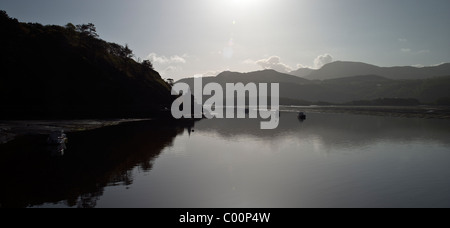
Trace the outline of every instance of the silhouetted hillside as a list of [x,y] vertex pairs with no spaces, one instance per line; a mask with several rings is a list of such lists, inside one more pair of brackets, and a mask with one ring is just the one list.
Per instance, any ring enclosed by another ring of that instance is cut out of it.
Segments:
[[[446,104],[450,99],[450,76],[416,80],[394,80],[375,75],[367,75],[325,80],[308,80],[284,74],[272,70],[244,73],[223,72],[216,77],[209,77],[203,78],[203,85],[212,82],[217,82],[223,86],[227,83],[234,83],[241,82],[245,84],[250,82],[257,83],[280,83],[280,100],[282,104],[303,105],[322,102],[333,103],[347,103],[355,101],[371,101],[370,103],[374,105],[379,105],[386,101],[390,104],[396,104],[404,103],[410,105],[418,102],[434,104]],[[188,84],[193,88],[193,78],[179,80]],[[396,99],[394,103],[386,98]],[[411,99],[417,100],[411,103]]]
[[132,52],[129,47],[107,42],[98,38],[94,25],[90,24],[76,26],[69,24],[64,27],[59,26],[21,23],[14,19],[9,18],[3,10],[0,14],[0,105],[1,111],[0,118],[74,118],[93,117],[97,118],[108,117],[146,117],[156,114],[158,110],[171,104],[170,88],[152,68],[151,62],[146,61],[139,63],[132,59]]

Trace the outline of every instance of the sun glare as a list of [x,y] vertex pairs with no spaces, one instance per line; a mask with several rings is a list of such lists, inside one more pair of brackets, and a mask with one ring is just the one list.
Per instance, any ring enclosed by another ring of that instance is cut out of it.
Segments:
[[263,0],[232,0],[230,1],[233,6],[240,9],[246,9],[255,7]]

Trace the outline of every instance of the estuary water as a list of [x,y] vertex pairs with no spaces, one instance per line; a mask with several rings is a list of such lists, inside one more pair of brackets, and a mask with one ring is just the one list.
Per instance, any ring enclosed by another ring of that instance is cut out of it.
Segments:
[[0,201],[1,207],[172,207],[180,208],[216,207],[262,207],[266,208],[295,207],[450,207],[450,121],[446,120],[397,118],[389,117],[323,113],[309,113],[305,122],[298,121],[296,113],[282,112],[279,127],[274,130],[260,130],[260,119],[217,119],[177,124],[154,121],[134,122],[88,131],[68,134],[69,142],[63,154],[51,153],[45,144],[46,136],[25,136],[0,146],[0,176],[2,183]]

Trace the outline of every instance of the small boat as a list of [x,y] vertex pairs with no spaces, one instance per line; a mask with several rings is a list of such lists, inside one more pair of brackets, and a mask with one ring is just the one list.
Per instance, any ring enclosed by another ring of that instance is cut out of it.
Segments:
[[64,144],[68,142],[68,139],[66,135],[62,129],[61,131],[57,132],[55,132],[51,133],[47,139],[47,143],[51,145],[57,145]]
[[307,119],[306,118],[306,117],[305,113],[301,112],[298,114],[298,119],[303,120]]

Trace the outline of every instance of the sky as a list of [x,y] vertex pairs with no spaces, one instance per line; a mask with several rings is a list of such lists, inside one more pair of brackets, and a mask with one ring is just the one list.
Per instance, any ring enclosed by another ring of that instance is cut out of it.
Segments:
[[129,45],[138,59],[150,59],[162,77],[176,79],[195,76],[213,76],[223,71],[247,72],[269,68],[284,72],[292,71],[302,67],[318,68],[332,61],[353,61],[364,62],[380,66],[431,66],[450,61],[450,0],[255,0],[0,0],[0,9],[22,22],[33,22],[56,25],[94,23],[101,38],[108,41]]

